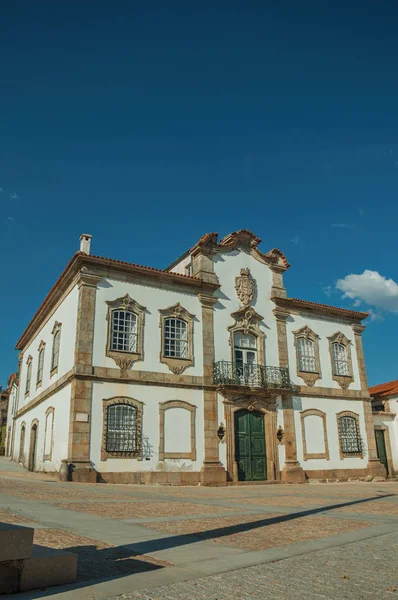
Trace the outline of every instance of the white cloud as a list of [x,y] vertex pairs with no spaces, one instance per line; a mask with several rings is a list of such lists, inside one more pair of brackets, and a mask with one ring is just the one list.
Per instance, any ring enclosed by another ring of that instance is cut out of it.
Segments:
[[300,237],[299,235],[295,235],[290,241],[292,243],[298,245],[296,244],[300,244]]
[[354,306],[359,306],[362,302],[379,309],[391,312],[398,313],[398,284],[393,280],[380,275],[377,271],[366,270],[361,274],[352,274],[348,275],[343,279],[339,279],[336,284],[336,288],[344,293],[342,298],[348,298],[354,301]]
[[352,225],[344,223],[339,223],[337,224],[331,224],[331,227],[334,228],[341,228],[352,229],[353,227]]
[[10,198],[13,199],[17,199],[18,197],[18,196],[15,192],[11,192],[10,194]]
[[327,297],[330,297],[332,293],[332,287],[330,285],[322,287],[323,292],[324,292]]
[[0,193],[4,192],[3,191],[3,188],[0,188]]
[[15,218],[11,216],[9,216],[7,217],[8,221],[13,222],[15,222]]

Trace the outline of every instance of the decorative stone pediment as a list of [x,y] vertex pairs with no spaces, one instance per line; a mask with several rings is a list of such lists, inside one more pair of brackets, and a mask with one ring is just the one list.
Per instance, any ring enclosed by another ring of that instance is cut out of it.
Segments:
[[106,301],[106,303],[109,307],[113,309],[118,308],[122,310],[130,311],[138,314],[138,312],[142,312],[146,309],[137,302],[130,297],[128,293],[126,295],[115,300],[111,301]]
[[[317,380],[321,378],[321,370],[319,348],[319,336],[306,325],[298,330],[293,332],[296,350],[296,359],[297,375],[304,380],[305,384],[312,387]],[[305,366],[301,364],[302,360],[299,353],[299,348],[300,340],[305,339],[312,342],[314,363],[312,371],[305,370]]]
[[249,306],[254,299],[255,289],[255,282],[248,268],[243,268],[240,272],[240,276],[235,278],[235,288],[238,298],[244,307]]
[[182,319],[186,321],[194,319],[194,315],[187,311],[179,302],[165,309],[159,309],[159,313],[164,316],[169,317],[173,317]]
[[230,315],[235,319],[235,324],[228,329],[231,330],[240,330],[246,334],[251,333],[255,335],[259,335],[259,324],[263,319],[263,317],[257,313],[253,307],[249,306],[245,306]]

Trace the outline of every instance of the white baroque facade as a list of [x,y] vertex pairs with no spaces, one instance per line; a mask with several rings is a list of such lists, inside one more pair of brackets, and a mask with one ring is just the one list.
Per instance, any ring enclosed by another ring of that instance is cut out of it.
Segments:
[[265,480],[304,481],[310,478],[343,478],[387,475],[377,456],[370,398],[367,387],[361,335],[366,314],[287,297],[282,274],[290,267],[283,253],[275,249],[263,254],[258,247],[261,240],[245,229],[218,240],[217,234],[206,234],[165,271],[90,255],[91,236],[82,235],[80,246],[17,343],[20,354],[18,406],[12,415],[10,456],[32,470],[59,471],[63,460],[68,463],[72,481],[91,481],[221,485],[229,482]]

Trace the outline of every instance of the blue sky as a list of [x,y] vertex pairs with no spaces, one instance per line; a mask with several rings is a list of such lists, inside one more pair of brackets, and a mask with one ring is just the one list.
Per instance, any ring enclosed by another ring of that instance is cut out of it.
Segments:
[[0,115],[1,315],[0,383],[5,384],[8,374],[16,368],[15,342],[74,252],[84,231],[93,235],[92,253],[163,268],[207,231],[218,231],[221,235],[246,227],[262,238],[264,251],[278,246],[293,265],[284,278],[290,296],[347,307],[370,308],[373,316],[363,337],[370,385],[398,378],[396,355],[398,300],[397,225],[398,159],[398,49],[396,38],[398,7],[396,0],[313,0],[201,2],[108,0],[82,1],[3,0],[0,9],[1,94]]

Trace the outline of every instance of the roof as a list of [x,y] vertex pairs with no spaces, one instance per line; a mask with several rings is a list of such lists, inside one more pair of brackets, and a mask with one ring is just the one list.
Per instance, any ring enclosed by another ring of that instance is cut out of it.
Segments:
[[352,317],[361,320],[368,317],[370,313],[356,311],[314,302],[295,298],[272,297],[272,299],[276,304],[280,306],[301,308],[304,309],[313,310],[316,312],[338,315],[345,317]]
[[377,385],[369,388],[369,392],[371,396],[384,397],[395,395],[398,395],[398,380],[394,380],[389,382]]
[[104,268],[113,268],[158,280],[159,279],[193,287],[198,291],[203,291],[212,292],[219,287],[217,284],[206,282],[200,278],[172,272],[169,272],[154,268],[94,255],[88,255],[84,252],[78,251],[74,255],[65,268],[43,301],[26,328],[16,345],[16,350],[22,350],[41,324],[45,319],[48,313],[62,297],[82,267],[98,266]]

